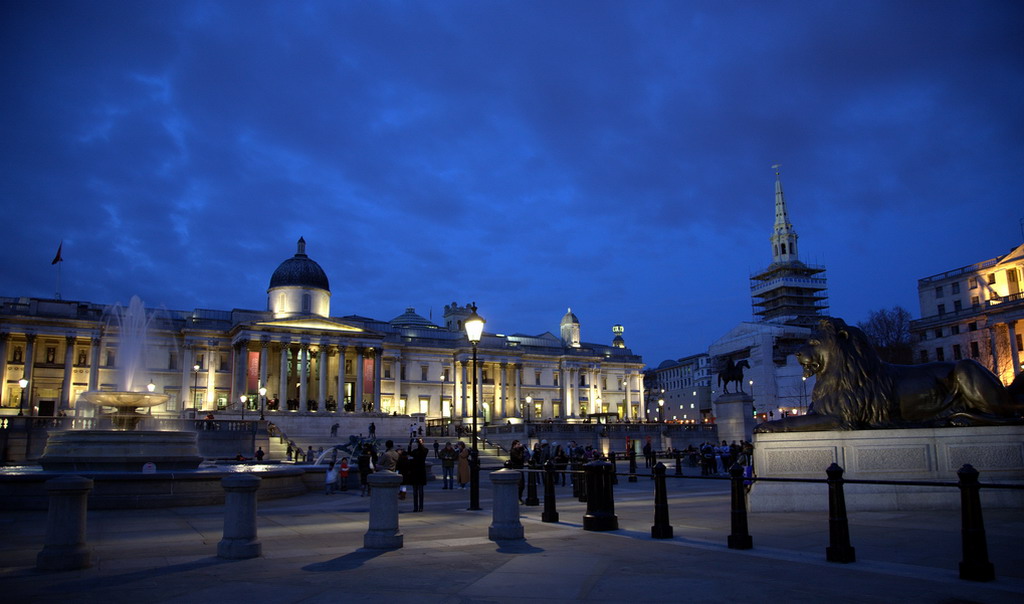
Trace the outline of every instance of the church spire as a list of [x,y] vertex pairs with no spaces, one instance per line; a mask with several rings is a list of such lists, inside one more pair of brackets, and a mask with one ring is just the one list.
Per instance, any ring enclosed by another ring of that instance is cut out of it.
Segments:
[[776,176],[775,189],[775,219],[773,231],[771,238],[773,264],[782,263],[798,262],[797,241],[798,236],[789,220],[779,171],[780,165],[776,164],[773,168]]

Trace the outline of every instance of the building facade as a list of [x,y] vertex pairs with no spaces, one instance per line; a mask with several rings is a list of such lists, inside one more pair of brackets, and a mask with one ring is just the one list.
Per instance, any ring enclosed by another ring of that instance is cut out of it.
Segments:
[[917,283],[921,318],[912,322],[910,327],[917,362],[954,361],[966,358],[974,359],[994,372],[1008,386],[1021,371],[1024,358],[1024,297],[1022,290],[1024,275],[1024,244],[1001,256],[920,279]]
[[[458,419],[471,416],[472,350],[461,325],[470,308],[453,302],[445,308],[444,325],[437,325],[409,310],[389,321],[357,316],[331,316],[329,280],[320,266],[305,253],[305,240],[299,239],[297,253],[283,262],[271,276],[266,310],[152,310],[142,370],[154,390],[169,395],[168,403],[153,412],[173,416],[199,411],[325,414],[368,412]],[[621,326],[614,326],[610,345],[581,342],[579,319],[569,311],[559,327],[560,338],[549,332],[538,335],[485,334],[479,344],[476,376],[479,416],[486,421],[501,422],[515,418],[571,418],[598,412],[618,413],[623,417],[640,417],[643,410],[642,359],[624,346]],[[107,306],[89,302],[0,297],[0,414],[49,415],[78,412],[77,397],[86,390],[114,390],[117,386],[119,338]]]
[[711,421],[712,413],[712,375],[710,371],[710,357],[706,354],[702,353],[675,360],[666,360],[656,368],[648,370],[646,379],[648,394],[647,399],[646,416],[648,420],[660,419],[685,423],[706,423]]

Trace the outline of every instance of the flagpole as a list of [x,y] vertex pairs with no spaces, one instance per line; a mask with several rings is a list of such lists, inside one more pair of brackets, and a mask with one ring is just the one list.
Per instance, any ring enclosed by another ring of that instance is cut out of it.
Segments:
[[55,256],[51,263],[57,265],[57,273],[56,288],[55,299],[60,300],[61,298],[60,290],[61,264],[63,262],[62,251],[63,241],[61,241]]
[[61,276],[61,266],[62,262],[57,262],[57,273],[56,290],[55,299],[61,300],[60,286]]

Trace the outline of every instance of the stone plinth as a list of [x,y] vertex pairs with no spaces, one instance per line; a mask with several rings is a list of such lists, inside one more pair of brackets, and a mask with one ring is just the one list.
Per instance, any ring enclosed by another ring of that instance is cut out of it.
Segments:
[[46,533],[46,541],[43,549],[37,556],[36,569],[48,571],[74,570],[91,567],[91,551],[85,542],[87,514],[87,499],[93,484],[92,480],[78,476],[64,476],[46,481],[45,487],[50,496]]
[[371,495],[368,530],[364,537],[364,547],[368,549],[397,549],[403,547],[404,538],[399,529],[397,490],[401,483],[403,477],[395,471],[381,470],[368,475],[368,483],[371,489]]
[[718,428],[718,439],[730,443],[734,441],[738,443],[743,440],[751,440],[754,425],[753,412],[753,397],[748,394],[742,392],[723,394],[715,400],[715,422]]
[[247,474],[235,474],[222,478],[221,483],[225,493],[224,527],[222,540],[218,544],[218,557],[228,559],[246,559],[260,556],[262,552],[261,544],[257,537],[256,515],[257,509],[256,492],[260,486],[261,480],[258,476]]
[[[957,483],[957,469],[968,463],[979,471],[981,483],[1006,482],[1024,484],[1024,426],[800,432],[757,434],[754,443],[754,467],[758,477],[825,479],[825,469],[833,462],[845,469],[844,480],[903,480]],[[845,488],[846,506],[849,511],[883,511],[925,509],[960,509],[960,494],[957,488],[847,484]],[[753,484],[749,499],[751,511],[827,511],[828,491],[825,484],[759,482]],[[1024,492],[1005,489],[981,489],[982,507],[1024,508]]]
[[522,475],[519,471],[508,469],[503,469],[489,473],[493,488],[493,519],[488,531],[488,538],[495,541],[500,540],[524,540],[524,528],[520,521],[519,514],[518,485]]

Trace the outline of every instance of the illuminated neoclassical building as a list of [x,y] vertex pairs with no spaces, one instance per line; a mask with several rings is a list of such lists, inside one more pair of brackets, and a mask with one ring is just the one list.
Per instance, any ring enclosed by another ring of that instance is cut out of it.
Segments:
[[[331,316],[329,279],[318,263],[306,254],[305,241],[300,238],[296,254],[282,262],[270,277],[266,310],[225,310],[157,311],[144,361],[151,384],[171,397],[159,413],[177,416],[191,409],[237,412],[255,411],[265,402],[267,413],[340,414],[365,411],[424,415],[429,418],[460,418],[470,416],[471,347],[461,326],[470,309],[455,302],[445,306],[443,325],[436,325],[411,309],[389,321],[357,316]],[[580,320],[570,310],[559,324],[559,334],[511,335],[485,333],[479,345],[477,375],[481,387],[480,416],[496,423],[513,417],[568,418],[596,412],[617,412],[624,417],[639,417],[643,408],[642,359],[625,347],[622,326],[613,326],[609,345],[580,342]],[[5,378],[0,391],[0,414],[51,415],[62,411],[75,413],[77,396],[85,390],[114,390],[119,335],[107,322],[105,305],[79,301],[0,297],[0,374]]]
[[989,368],[1008,386],[1023,369],[1024,355],[1024,282],[1024,245],[1019,245],[1004,255],[920,279],[918,289],[921,318],[912,322],[911,329],[918,362],[949,361],[972,358]]

